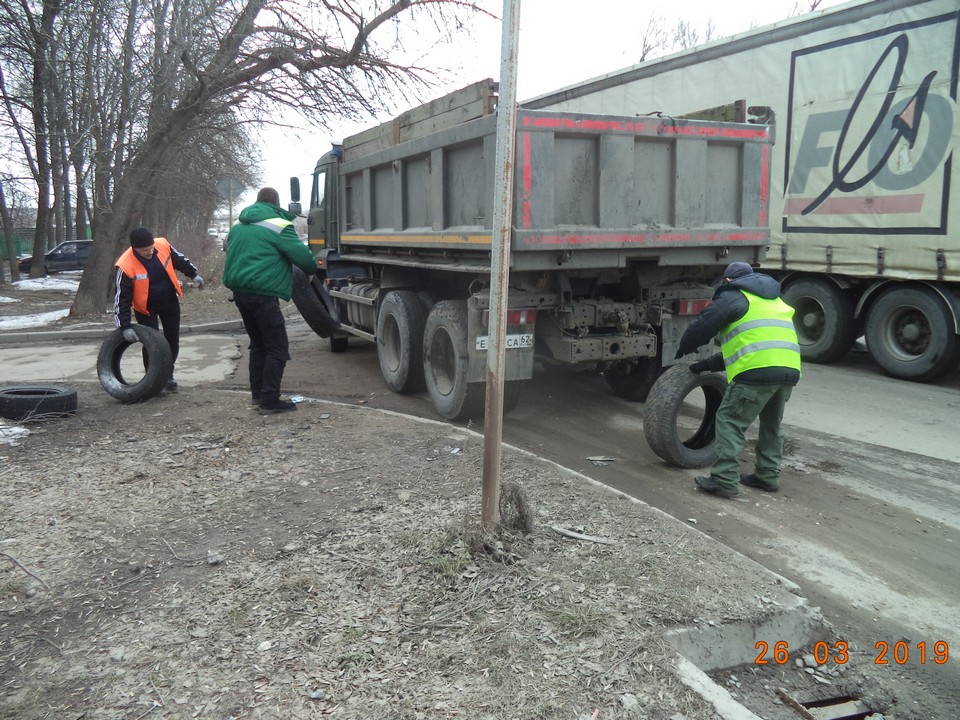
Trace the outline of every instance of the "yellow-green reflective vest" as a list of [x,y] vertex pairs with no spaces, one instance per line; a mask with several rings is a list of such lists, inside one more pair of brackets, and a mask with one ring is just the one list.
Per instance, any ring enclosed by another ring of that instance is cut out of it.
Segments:
[[766,299],[742,290],[749,304],[747,312],[743,317],[721,329],[720,340],[728,381],[732,381],[739,374],[750,369],[770,367],[785,367],[800,370],[801,358],[797,334],[792,319],[795,310],[780,299]]

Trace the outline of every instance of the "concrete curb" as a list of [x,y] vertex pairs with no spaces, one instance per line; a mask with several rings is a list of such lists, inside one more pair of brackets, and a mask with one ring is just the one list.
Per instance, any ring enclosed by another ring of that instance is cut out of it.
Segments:
[[809,607],[807,599],[795,594],[789,607],[781,607],[760,623],[736,622],[713,626],[681,628],[667,632],[664,637],[676,651],[705,673],[752,665],[758,656],[757,641],[764,641],[768,647],[767,657],[771,655],[775,642],[786,642],[790,648],[803,648],[829,638],[828,627],[819,609]]
[[[20,332],[0,332],[0,344],[38,343],[79,340],[101,340],[115,329],[114,327],[96,326],[98,327],[79,327],[75,329],[66,329],[54,331],[42,330],[27,330]],[[242,332],[244,328],[242,322],[238,320],[186,326],[181,326],[181,335],[205,333],[230,332]]]

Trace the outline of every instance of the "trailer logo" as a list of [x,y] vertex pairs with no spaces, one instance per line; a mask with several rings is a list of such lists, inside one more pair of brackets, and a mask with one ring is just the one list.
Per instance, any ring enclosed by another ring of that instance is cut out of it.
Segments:
[[[794,53],[791,71],[790,103],[784,230],[818,232],[923,232],[937,234],[944,233],[956,111],[956,80],[950,77],[956,51],[956,14]],[[842,107],[843,93],[830,92],[835,86],[859,87],[847,107]],[[840,75],[837,85],[824,80],[832,75]]]

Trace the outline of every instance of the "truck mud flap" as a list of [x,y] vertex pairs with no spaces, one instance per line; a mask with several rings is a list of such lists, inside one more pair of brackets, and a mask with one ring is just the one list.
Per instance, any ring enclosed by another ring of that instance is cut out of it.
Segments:
[[664,461],[681,468],[700,468],[710,466],[716,459],[716,438],[715,427],[716,413],[726,391],[727,381],[722,373],[693,373],[687,364],[678,364],[667,369],[653,385],[644,408],[643,426],[646,439],[652,450]]
[[329,338],[339,330],[339,324],[332,314],[333,310],[331,301],[329,306],[317,291],[310,279],[299,267],[293,267],[293,283],[292,298],[298,310],[311,329],[322,338]]

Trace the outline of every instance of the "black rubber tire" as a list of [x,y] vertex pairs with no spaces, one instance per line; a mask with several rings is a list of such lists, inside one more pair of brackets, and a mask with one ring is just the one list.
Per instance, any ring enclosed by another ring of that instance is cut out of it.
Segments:
[[514,410],[519,406],[528,383],[527,380],[504,381],[503,400],[503,414],[506,414]]
[[623,361],[612,364],[603,371],[604,378],[615,395],[629,401],[642,402],[646,400],[652,387],[665,370],[659,357],[652,358],[640,358],[635,361]]
[[467,310],[465,301],[448,301],[438,301],[429,314],[425,323],[423,355],[426,386],[436,412],[444,419],[458,421],[478,417],[483,414],[485,398],[485,382],[467,383],[467,374],[469,362],[467,343]]
[[381,304],[377,321],[377,350],[381,372],[391,390],[402,395],[420,391],[424,388],[423,335],[427,312],[416,293],[408,290],[396,290],[388,293]]
[[[717,458],[716,447],[716,414],[727,388],[726,376],[721,373],[693,373],[687,364],[679,364],[668,368],[654,384],[644,408],[643,423],[645,437],[652,450],[664,461],[681,468],[702,468],[713,464]],[[704,410],[697,429],[688,439],[682,439],[678,427],[678,420],[688,395],[698,389],[702,390],[704,398]]]
[[891,287],[877,299],[868,311],[865,334],[868,350],[880,367],[891,376],[910,381],[923,382],[935,379],[955,369],[960,361],[960,338],[956,335],[950,311],[945,302],[932,288],[920,286]]
[[795,309],[794,320],[803,360],[818,363],[830,363],[846,355],[853,346],[859,333],[858,323],[854,317],[855,303],[850,294],[828,280],[807,278],[798,280],[788,285],[783,293],[783,299]]
[[75,413],[78,406],[77,390],[55,386],[29,385],[0,386],[0,417],[20,421],[38,421],[60,417]]
[[328,305],[321,292],[317,291],[314,283],[320,281],[313,278],[309,278],[299,267],[293,266],[293,283],[292,298],[298,310],[311,329],[322,338],[330,337],[339,330],[339,322],[333,317],[332,302]]
[[149,400],[161,392],[172,375],[173,369],[172,353],[166,340],[160,332],[144,325],[135,324],[131,326],[136,333],[147,355],[148,366],[140,380],[133,384],[127,383],[121,372],[121,360],[124,353],[133,345],[123,338],[122,330],[118,328],[106,336],[101,346],[97,361],[98,378],[105,391],[111,396],[124,403],[135,403]]

